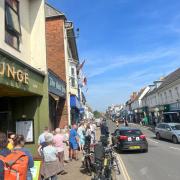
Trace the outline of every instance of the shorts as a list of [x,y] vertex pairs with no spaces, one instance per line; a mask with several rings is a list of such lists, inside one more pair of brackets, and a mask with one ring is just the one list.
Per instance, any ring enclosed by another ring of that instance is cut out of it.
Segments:
[[78,150],[78,144],[75,142],[69,142],[70,148],[74,150]]

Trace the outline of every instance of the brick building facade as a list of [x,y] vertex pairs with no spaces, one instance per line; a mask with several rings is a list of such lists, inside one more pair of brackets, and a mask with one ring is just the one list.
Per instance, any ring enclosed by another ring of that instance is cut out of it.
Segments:
[[[52,7],[50,5],[46,4],[45,8],[46,12],[46,37],[47,55],[47,59],[48,69],[50,69],[54,73],[62,80],[67,84],[67,80],[66,75],[68,73],[66,70],[65,48],[64,29],[64,25],[66,18],[63,14]],[[55,103],[54,107],[56,112],[55,113],[54,117],[56,121],[54,126],[59,127],[64,127],[64,125],[68,125],[68,107],[67,103],[68,99],[60,97],[59,101]],[[53,113],[51,107],[50,109],[50,114]]]

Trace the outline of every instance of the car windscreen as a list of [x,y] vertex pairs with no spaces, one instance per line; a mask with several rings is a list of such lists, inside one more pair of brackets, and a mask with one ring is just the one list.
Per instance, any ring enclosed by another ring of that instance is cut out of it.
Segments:
[[180,125],[174,125],[176,126],[171,126],[172,130],[180,130]]
[[139,130],[122,130],[120,133],[120,135],[129,136],[138,136],[142,135],[142,132]]

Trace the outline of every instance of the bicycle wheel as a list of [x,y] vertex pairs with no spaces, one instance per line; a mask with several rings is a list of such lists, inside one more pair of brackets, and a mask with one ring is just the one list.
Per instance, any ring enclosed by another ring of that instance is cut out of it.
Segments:
[[92,161],[88,158],[86,158],[85,161],[85,165],[88,172],[91,177],[92,175],[91,162]]

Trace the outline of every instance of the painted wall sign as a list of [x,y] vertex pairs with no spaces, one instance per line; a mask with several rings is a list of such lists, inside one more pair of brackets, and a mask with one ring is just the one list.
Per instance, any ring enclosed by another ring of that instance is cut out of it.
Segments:
[[65,83],[56,76],[50,71],[48,71],[48,80],[49,92],[50,92],[61,97],[66,97],[66,87]]
[[12,79],[24,84],[28,85],[29,81],[29,74],[26,72],[20,69],[17,69],[13,66],[7,63],[3,62],[1,62],[0,65],[0,76],[4,76],[3,77],[5,76],[9,78],[13,78]]

